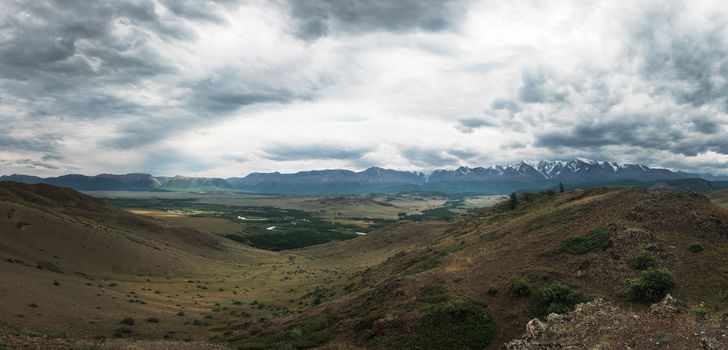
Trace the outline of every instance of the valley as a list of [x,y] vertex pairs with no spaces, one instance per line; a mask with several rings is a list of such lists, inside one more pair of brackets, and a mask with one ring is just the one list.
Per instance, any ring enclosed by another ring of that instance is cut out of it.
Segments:
[[[242,349],[349,348],[450,348],[454,347],[497,348],[520,335],[527,321],[550,310],[569,311],[576,303],[602,296],[621,308],[643,311],[650,303],[624,293],[629,280],[640,277],[646,267],[635,267],[636,256],[645,256],[650,266],[666,270],[676,283],[668,289],[675,297],[716,317],[728,310],[728,274],[725,270],[728,245],[728,212],[698,194],[638,189],[600,189],[520,194],[514,210],[503,197],[447,197],[425,194],[314,197],[138,192],[90,193],[105,200],[51,185],[30,185],[0,182],[0,208],[2,215],[0,292],[4,297],[0,307],[0,345],[37,344],[41,348],[122,348],[137,346],[160,348],[201,348],[205,346]],[[366,230],[366,235],[339,236],[322,244],[306,244],[293,248],[234,238],[276,234],[284,244],[298,244],[303,230],[327,235],[326,228],[340,234]],[[449,318],[459,328],[422,322],[433,316]],[[689,327],[712,327],[713,317],[693,324],[688,316]],[[451,344],[423,334],[434,334],[463,341]],[[557,299],[543,299],[547,290],[560,289]],[[468,319],[453,315],[453,308],[468,310]],[[457,333],[476,325],[479,332]],[[291,228],[310,220],[301,232]],[[266,230],[273,225],[291,234]],[[677,337],[673,344],[692,344]]]

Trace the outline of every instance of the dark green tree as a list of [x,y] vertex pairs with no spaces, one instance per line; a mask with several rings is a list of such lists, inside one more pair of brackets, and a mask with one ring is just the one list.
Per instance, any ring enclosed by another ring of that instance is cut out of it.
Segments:
[[559,192],[562,193],[566,190],[565,189],[563,183],[560,182],[559,185]]
[[518,201],[517,196],[515,192],[514,192],[510,194],[509,205],[510,209],[514,209],[517,207]]

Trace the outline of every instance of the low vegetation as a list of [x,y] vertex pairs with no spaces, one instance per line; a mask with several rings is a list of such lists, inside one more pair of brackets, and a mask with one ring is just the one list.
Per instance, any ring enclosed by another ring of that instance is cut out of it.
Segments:
[[401,349],[431,349],[435,350],[464,349],[481,349],[489,344],[495,335],[495,323],[482,305],[474,302],[454,301],[449,301],[440,304],[428,311],[416,321],[410,334],[404,337],[401,342]]
[[674,276],[669,270],[651,267],[641,272],[639,277],[627,280],[624,288],[621,293],[623,296],[632,301],[641,302],[656,302],[660,300],[674,288],[676,284]]
[[645,269],[657,267],[657,261],[652,255],[644,251],[637,254],[634,258],[634,268],[641,271],[641,270],[647,270]]
[[566,253],[577,255],[585,254],[597,250],[605,250],[611,246],[611,241],[608,234],[603,229],[595,229],[582,236],[573,236],[568,238],[558,247],[546,251],[545,255],[550,256]]
[[693,242],[688,246],[688,250],[689,250],[694,253],[699,253],[703,251],[704,250],[703,245],[699,242]]
[[518,278],[514,278],[511,282],[509,289],[512,296],[517,297],[521,297],[521,298],[530,296],[532,291],[531,285],[527,278],[519,277]]
[[564,313],[572,310],[577,303],[587,301],[587,298],[581,293],[574,291],[567,285],[557,282],[555,282],[540,291],[539,296],[533,306],[538,314],[545,315],[552,313]]

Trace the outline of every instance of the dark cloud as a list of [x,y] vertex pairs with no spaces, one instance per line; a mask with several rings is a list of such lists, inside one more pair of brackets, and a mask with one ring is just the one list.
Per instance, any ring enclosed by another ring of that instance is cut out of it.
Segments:
[[720,132],[721,125],[717,121],[704,117],[700,117],[692,120],[693,125],[695,130],[701,133],[706,134],[715,134]]
[[674,120],[666,118],[651,118],[647,116],[625,116],[624,118],[606,121],[581,123],[571,128],[566,128],[562,131],[553,131],[536,135],[536,146],[552,149],[568,148],[577,149],[593,150],[609,146],[622,146],[665,151],[686,156],[693,156],[710,151],[722,154],[728,154],[728,139],[719,135],[704,135],[697,137],[688,133],[689,130],[673,126]]
[[59,169],[59,167],[53,164],[46,162],[33,160],[31,159],[20,159],[15,161],[15,165],[30,168],[35,168],[48,169],[52,170]]
[[652,86],[656,93],[667,95],[684,104],[690,104],[697,107],[714,103],[720,105],[723,111],[728,112],[726,100],[728,96],[728,36],[725,31],[728,21],[725,16],[708,16],[700,19],[700,26],[682,24],[688,3],[673,2],[666,6],[651,7],[643,17],[631,24],[631,39],[627,48],[629,57],[640,65],[640,73]]
[[458,130],[464,133],[472,133],[476,129],[484,127],[493,126],[497,125],[495,121],[485,118],[465,118],[458,120],[456,127]]
[[309,144],[307,145],[278,145],[264,148],[261,157],[271,160],[280,161],[311,160],[327,160],[331,159],[344,160],[355,160],[361,158],[374,150],[372,148],[364,147],[351,147],[342,145],[326,144]]
[[505,99],[497,99],[491,103],[491,109],[494,110],[504,110],[508,112],[513,113],[517,112],[521,110],[521,107],[517,102]]
[[557,83],[547,70],[539,69],[537,70],[524,70],[522,74],[522,84],[519,93],[519,100],[525,103],[565,103],[568,97],[568,93],[564,90],[564,84]]
[[387,31],[400,32],[416,30],[429,31],[441,31],[455,26],[465,14],[468,0],[401,0],[397,1],[377,0],[369,1],[347,0],[311,0],[307,1],[287,0],[290,12],[296,23],[296,34],[300,37],[306,39],[314,39],[324,36],[341,33],[353,33],[375,31]]
[[202,4],[198,1],[194,0],[162,0],[161,3],[168,9],[176,15],[188,19],[206,21],[218,23],[226,21],[221,14],[221,11],[229,9],[239,4],[240,1],[236,0],[219,0],[212,2],[209,1]]
[[0,149],[25,150],[25,151],[40,152],[55,153],[58,146],[60,137],[54,134],[42,133],[38,135],[34,135],[33,137],[18,137],[0,133]]
[[[235,111],[243,107],[260,103],[286,103],[298,99],[310,98],[308,95],[301,96],[287,87],[279,86],[275,83],[267,84],[255,81],[246,81],[240,79],[233,69],[221,69],[217,78],[207,78],[187,84],[190,90],[190,94],[186,103],[189,110],[193,110],[199,115],[218,115]],[[314,89],[316,87],[308,87]]]
[[459,159],[458,157],[443,150],[434,148],[414,147],[406,147],[401,150],[401,155],[413,164],[426,168],[433,168],[450,166],[458,164]]
[[456,157],[459,159],[464,161],[472,159],[477,157],[481,155],[482,154],[478,151],[465,149],[452,149],[447,151],[447,153]]

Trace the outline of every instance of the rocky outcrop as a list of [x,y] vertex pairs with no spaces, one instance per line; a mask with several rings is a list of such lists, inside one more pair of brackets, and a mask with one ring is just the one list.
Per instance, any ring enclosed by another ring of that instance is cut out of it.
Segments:
[[686,304],[668,295],[661,302],[651,306],[646,313],[627,313],[606,300],[600,299],[577,305],[574,311],[564,314],[550,314],[545,322],[535,318],[527,323],[525,332],[520,339],[513,340],[505,344],[504,348],[508,350],[539,350],[624,349],[728,349],[728,329],[709,319],[696,320],[685,313]]

